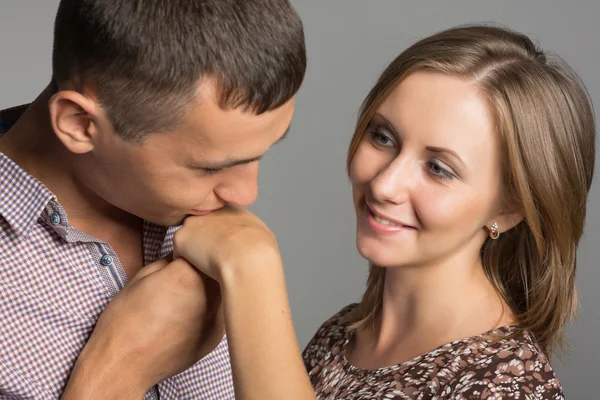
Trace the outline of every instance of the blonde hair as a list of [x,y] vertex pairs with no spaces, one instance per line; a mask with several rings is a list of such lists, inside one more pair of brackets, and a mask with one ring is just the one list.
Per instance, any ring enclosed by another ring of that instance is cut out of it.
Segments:
[[[482,247],[481,255],[485,271],[490,281],[518,318],[520,328],[530,331],[545,353],[550,354],[564,345],[564,325],[575,316],[578,305],[575,285],[576,249],[584,228],[587,195],[592,182],[595,154],[595,130],[593,109],[588,94],[575,73],[557,57],[550,58],[536,47],[527,36],[503,28],[488,26],[463,26],[437,33],[414,44],[397,57],[385,70],[363,103],[348,154],[348,167],[373,115],[392,90],[408,75],[418,70],[434,71],[471,80],[479,85],[495,115],[497,130],[501,138],[504,172],[504,194],[511,205],[523,213],[525,219],[519,225],[501,235],[498,240],[487,240]],[[349,317],[355,329],[374,322],[382,307],[385,269],[371,264],[367,287],[360,304]]]

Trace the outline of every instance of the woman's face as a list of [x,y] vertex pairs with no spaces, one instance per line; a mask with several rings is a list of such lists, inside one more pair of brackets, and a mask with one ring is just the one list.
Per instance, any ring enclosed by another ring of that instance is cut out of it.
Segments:
[[476,84],[453,76],[431,72],[419,71],[411,74],[399,84],[377,111],[363,137],[351,162],[350,174],[357,217],[357,244],[359,252],[375,265],[387,267],[402,266],[425,266],[453,260],[473,261],[477,256],[492,223],[496,222],[500,208],[501,176],[500,145],[493,119],[487,104]]

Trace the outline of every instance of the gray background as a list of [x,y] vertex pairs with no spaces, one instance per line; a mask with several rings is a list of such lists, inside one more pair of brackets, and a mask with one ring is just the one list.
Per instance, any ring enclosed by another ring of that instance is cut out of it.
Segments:
[[[593,1],[490,1],[470,0],[454,1],[292,0],[304,20],[310,64],[305,83],[298,96],[297,109],[290,137],[268,155],[262,164],[259,201],[251,208],[265,220],[277,235],[284,258],[293,314],[300,345],[304,346],[321,323],[346,304],[357,301],[363,291],[367,267],[355,250],[354,241],[355,222],[345,170],[345,157],[359,105],[383,68],[403,49],[417,39],[450,26],[472,22],[497,22],[526,33],[544,47],[558,53],[572,65],[585,81],[595,103],[600,107],[600,31],[597,18],[600,13],[600,3]],[[31,101],[49,81],[51,67],[52,24],[59,0],[0,0],[0,108]],[[598,398],[597,380],[600,376],[600,303],[600,274],[598,270],[600,226],[600,185],[597,178],[590,194],[586,232],[579,249],[577,280],[582,306],[578,319],[569,330],[571,349],[562,362],[555,360],[554,365],[569,397],[575,399]],[[595,168],[600,175],[600,160]]]

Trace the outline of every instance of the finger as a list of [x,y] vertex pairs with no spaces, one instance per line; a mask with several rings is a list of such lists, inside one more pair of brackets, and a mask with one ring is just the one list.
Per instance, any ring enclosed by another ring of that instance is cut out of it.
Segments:
[[203,330],[203,344],[199,350],[198,359],[201,359],[214,350],[222,341],[225,334],[224,317],[222,310],[219,310],[213,317],[208,319],[205,321],[206,325]]
[[192,263],[183,257],[181,257],[177,260],[182,260],[189,266],[195,270],[202,277],[209,280],[217,282],[216,276],[212,276],[218,272],[210,268],[205,268],[205,265],[200,264]]
[[[185,259],[180,257],[169,263],[161,272],[172,277],[181,282],[187,282],[189,285],[204,286],[203,274],[190,263]],[[168,279],[166,275],[164,279]]]
[[147,265],[140,269],[136,275],[135,275],[131,281],[132,282],[142,279],[166,267],[170,263],[171,259],[171,255],[160,259],[153,263]]

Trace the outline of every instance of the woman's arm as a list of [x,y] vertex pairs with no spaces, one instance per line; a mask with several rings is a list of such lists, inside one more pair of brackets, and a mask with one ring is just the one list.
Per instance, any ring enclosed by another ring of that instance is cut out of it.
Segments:
[[236,397],[243,400],[248,399],[315,399],[301,356],[294,331],[285,284],[283,270],[279,256],[259,257],[253,264],[230,269],[231,273],[224,276],[221,283],[226,327],[231,356]]
[[300,400],[315,399],[313,391],[303,364],[293,327],[284,278],[282,262],[274,235],[256,216],[240,208],[229,207],[205,216],[188,218],[175,236],[175,255],[181,256],[220,284],[226,330],[230,352],[236,398],[240,400],[256,399],[265,400],[273,399]]

